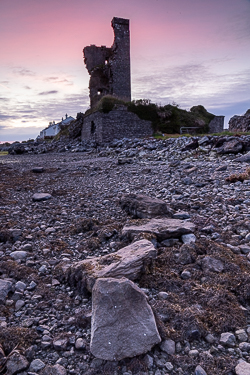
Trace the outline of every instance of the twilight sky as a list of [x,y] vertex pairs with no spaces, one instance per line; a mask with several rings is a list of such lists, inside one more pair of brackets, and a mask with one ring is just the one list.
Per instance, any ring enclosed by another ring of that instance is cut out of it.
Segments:
[[42,0],[0,0],[0,141],[26,140],[37,136],[41,130],[47,126],[50,121],[60,121],[65,114],[75,117],[78,112],[83,112],[89,107],[88,88],[89,76],[83,62],[82,49],[91,44],[111,46],[113,42],[113,30],[110,24],[113,16],[130,19],[132,83],[132,99],[146,98],[163,105],[174,102],[184,109],[189,109],[194,105],[204,105],[206,109],[217,115],[225,115],[225,127],[232,115],[245,113],[250,107],[250,0]]

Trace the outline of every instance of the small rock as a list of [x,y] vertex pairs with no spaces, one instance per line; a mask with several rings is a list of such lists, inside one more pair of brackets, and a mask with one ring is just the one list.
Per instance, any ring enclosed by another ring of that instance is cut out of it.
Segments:
[[75,348],[78,349],[84,349],[85,347],[85,342],[82,338],[78,338],[75,343]]
[[51,195],[47,193],[36,193],[32,196],[32,200],[35,201],[39,202],[40,201],[44,201],[48,200],[52,198],[52,195]]
[[250,363],[248,363],[244,361],[240,362],[235,368],[235,371],[237,375],[249,375],[250,373]]
[[221,261],[216,259],[209,256],[207,256],[202,259],[202,267],[203,271],[211,271],[220,273],[221,272],[224,270],[224,266],[222,262]]
[[181,278],[184,280],[186,280],[190,278],[192,277],[190,276],[192,276],[190,271],[186,270],[184,270],[181,274]]
[[34,167],[33,169],[32,167],[32,172],[35,173],[40,173],[44,172],[44,168],[42,167]]
[[206,371],[199,365],[195,368],[195,375],[207,375]]
[[17,311],[21,309],[25,304],[25,301],[21,300],[18,300],[15,305],[15,310]]
[[20,281],[18,281],[15,285],[15,290],[19,292],[24,292],[25,288],[26,290],[27,285],[24,283]]
[[169,339],[167,339],[162,342],[160,346],[161,350],[162,350],[168,354],[170,355],[174,355],[175,353],[175,342],[173,340]]
[[225,346],[230,347],[234,347],[236,342],[236,340],[235,335],[229,332],[225,332],[227,333],[222,333],[220,339],[220,343]]
[[181,240],[182,238],[182,242],[185,244],[189,244],[197,242],[196,241],[196,236],[193,234],[185,234],[187,235],[182,235]]
[[158,294],[158,298],[162,300],[167,300],[169,296],[170,295],[166,292],[159,292]]
[[56,351],[57,350],[65,350],[67,346],[68,342],[68,338],[59,338],[61,339],[57,339],[53,341],[53,345]]
[[25,357],[18,352],[17,351],[13,353],[9,358],[6,365],[7,371],[6,375],[12,375],[16,374],[21,371],[26,369],[29,365],[29,363]]
[[236,330],[235,334],[236,334],[238,340],[242,342],[244,342],[248,340],[248,336],[245,330],[243,329],[239,329],[241,330]]
[[15,260],[25,260],[27,256],[27,252],[25,251],[15,251],[10,253],[10,257],[11,257]]
[[31,363],[29,369],[29,371],[32,371],[37,372],[44,368],[45,367],[45,363],[39,359],[34,359]]

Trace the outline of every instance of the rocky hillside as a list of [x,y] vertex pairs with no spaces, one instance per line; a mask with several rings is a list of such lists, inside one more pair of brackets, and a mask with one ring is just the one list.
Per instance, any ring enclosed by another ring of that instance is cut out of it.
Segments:
[[244,375],[250,373],[250,292],[250,223],[249,136],[236,137],[216,137],[134,140],[125,139],[102,147],[75,143],[61,144],[65,152],[29,150],[25,154],[0,156],[1,183],[0,188],[0,372],[10,375],[50,374],[61,375],[71,374],[168,375]]

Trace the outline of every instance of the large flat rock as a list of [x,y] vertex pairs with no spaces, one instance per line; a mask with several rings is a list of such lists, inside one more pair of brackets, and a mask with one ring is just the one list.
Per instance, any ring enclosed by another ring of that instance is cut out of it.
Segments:
[[152,263],[152,259],[156,258],[157,254],[156,250],[150,241],[146,240],[141,240],[125,247],[114,253],[99,257],[84,260],[76,263],[69,267],[65,268],[67,279],[71,282],[75,284],[77,283],[79,288],[82,289],[82,286],[86,287],[90,292],[94,285],[95,281],[99,278],[111,277],[116,278],[125,277],[131,280],[136,280],[148,264]]
[[167,216],[172,217],[173,212],[172,211],[165,201],[156,198],[152,198],[148,196],[139,194],[126,194],[121,197],[120,202],[121,207],[127,212],[137,218],[152,218],[158,216]]
[[195,226],[192,222],[178,219],[160,218],[162,219],[152,219],[148,222],[144,224],[140,225],[126,225],[123,229],[123,234],[132,237],[142,232],[154,234],[157,238],[159,242],[169,238],[175,238],[180,237],[185,234],[191,233],[195,230]]
[[153,346],[161,341],[157,328],[153,312],[147,301],[145,294],[132,282],[126,278],[116,279],[110,278],[102,279],[97,280],[93,289],[92,300],[92,315],[91,338],[90,349],[92,354],[96,357],[104,360],[117,361],[129,357],[133,357],[145,353],[150,350]]

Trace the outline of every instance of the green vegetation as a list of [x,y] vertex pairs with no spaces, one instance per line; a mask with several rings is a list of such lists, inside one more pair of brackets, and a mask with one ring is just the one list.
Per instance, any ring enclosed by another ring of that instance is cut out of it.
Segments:
[[85,116],[99,111],[105,113],[109,113],[117,105],[125,105],[129,111],[136,114],[140,119],[151,121],[155,132],[167,133],[169,134],[180,133],[180,127],[196,127],[198,128],[196,132],[203,133],[208,132],[208,125],[214,117],[214,115],[206,111],[204,107],[200,105],[193,107],[188,111],[179,108],[175,103],[162,106],[156,104],[147,99],[138,100],[126,103],[121,100],[109,95],[102,97],[95,107],[86,111]]
[[8,153],[8,151],[0,151],[0,156],[7,155]]
[[[53,141],[57,141],[62,137],[68,137],[69,135],[69,130],[68,126],[64,128],[60,130],[60,131],[53,139]],[[50,141],[52,141],[51,139]]]

